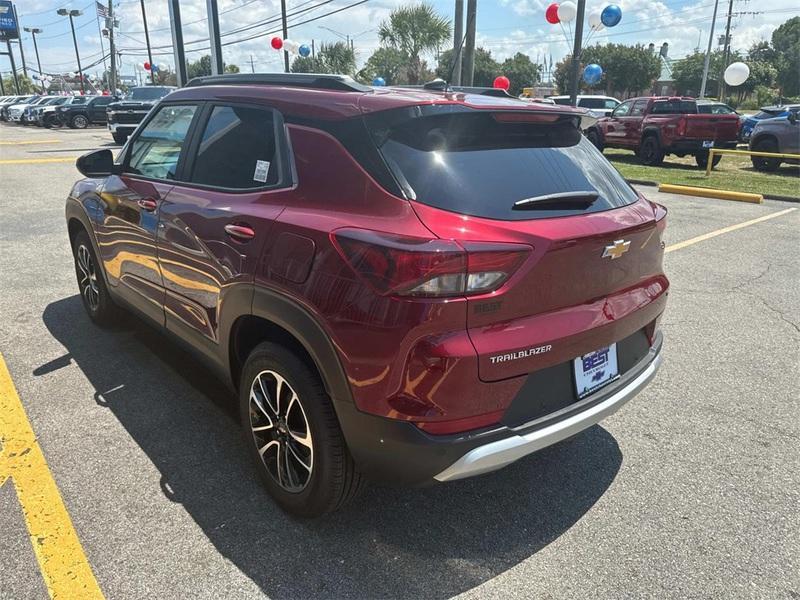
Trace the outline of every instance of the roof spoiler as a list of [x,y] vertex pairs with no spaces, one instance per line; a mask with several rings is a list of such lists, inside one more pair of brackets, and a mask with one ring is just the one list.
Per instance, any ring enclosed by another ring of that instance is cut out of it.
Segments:
[[196,87],[214,85],[260,85],[317,89],[348,92],[367,92],[373,89],[357,82],[349,76],[341,75],[305,73],[282,73],[248,74],[230,74],[216,75],[194,78],[188,82],[186,87]]

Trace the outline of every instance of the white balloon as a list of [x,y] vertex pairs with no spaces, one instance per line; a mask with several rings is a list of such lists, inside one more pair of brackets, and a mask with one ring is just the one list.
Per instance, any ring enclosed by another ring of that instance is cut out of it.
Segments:
[[568,23],[574,20],[576,16],[577,12],[577,8],[574,2],[568,0],[568,1],[559,4],[557,12],[558,17],[561,22]]
[[75,78],[76,77],[76,73],[72,72],[71,72],[67,75],[71,78]]
[[297,54],[299,50],[299,43],[296,42],[290,39],[283,39],[283,49],[288,52],[293,54]]
[[748,79],[750,72],[748,65],[742,62],[735,62],[728,66],[724,73],[724,79],[726,84],[730,86],[738,86],[743,84]]
[[169,67],[166,63],[159,63],[158,66],[158,70],[161,71],[167,71]]
[[601,19],[601,11],[595,11],[590,13],[588,19],[589,24],[591,29],[597,31],[601,30],[604,26]]

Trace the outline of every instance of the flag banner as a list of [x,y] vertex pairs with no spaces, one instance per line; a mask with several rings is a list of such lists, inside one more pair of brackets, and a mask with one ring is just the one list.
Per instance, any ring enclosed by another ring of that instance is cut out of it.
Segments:
[[96,2],[96,12],[98,17],[104,18],[108,18],[108,11],[107,7],[99,2]]

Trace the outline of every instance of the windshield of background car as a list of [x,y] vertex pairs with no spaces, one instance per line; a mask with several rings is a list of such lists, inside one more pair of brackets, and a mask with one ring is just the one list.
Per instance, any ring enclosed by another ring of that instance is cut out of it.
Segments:
[[724,104],[699,104],[697,107],[699,114],[733,114],[735,113],[734,109]]
[[[445,110],[437,114],[437,107],[414,107],[381,112],[366,117],[367,126],[377,147],[406,194],[419,202],[457,213],[503,220],[523,220],[595,212],[631,204],[637,200],[637,195],[605,158],[580,132],[574,118],[552,114],[495,113],[483,111],[454,112]],[[596,192],[598,198],[592,203],[540,204],[533,210],[514,209],[515,202],[541,196],[572,192]]]
[[697,106],[695,102],[690,100],[668,100],[664,101],[654,101],[651,111],[651,114],[698,114]]
[[168,88],[154,87],[150,88],[146,87],[132,89],[126,98],[127,100],[146,101],[157,100],[167,95],[171,90]]

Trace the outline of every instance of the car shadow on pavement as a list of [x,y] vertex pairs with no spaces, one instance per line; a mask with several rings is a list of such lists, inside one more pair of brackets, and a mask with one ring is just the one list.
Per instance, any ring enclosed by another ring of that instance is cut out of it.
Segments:
[[38,367],[33,374],[44,374],[74,361],[95,388],[95,400],[112,412],[161,473],[161,489],[169,500],[182,504],[218,551],[272,598],[358,597],[431,598],[447,597],[475,587],[533,555],[573,526],[605,492],[619,471],[622,455],[614,438],[599,426],[490,475],[419,489],[368,486],[363,494],[340,512],[312,521],[292,519],[275,506],[259,485],[240,436],[233,396],[200,362],[134,317],[108,331],[90,325],[78,295],[51,303],[42,315],[46,327],[69,352]]

